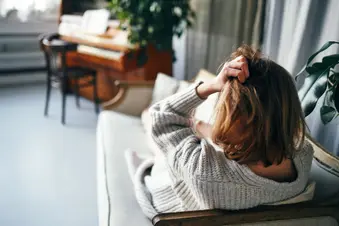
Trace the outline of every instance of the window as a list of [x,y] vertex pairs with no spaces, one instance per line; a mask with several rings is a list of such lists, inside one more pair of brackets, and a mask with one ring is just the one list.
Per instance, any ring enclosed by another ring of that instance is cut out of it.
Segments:
[[0,0],[0,75],[13,71],[24,71],[28,69],[39,69],[44,68],[44,61],[43,56],[39,48],[37,36],[42,33],[48,33],[57,32],[59,8],[60,4],[60,0]]
[[26,22],[27,21],[44,21],[55,20],[58,15],[58,11],[60,0],[24,0],[26,1],[18,0],[0,0],[0,19],[3,20]]

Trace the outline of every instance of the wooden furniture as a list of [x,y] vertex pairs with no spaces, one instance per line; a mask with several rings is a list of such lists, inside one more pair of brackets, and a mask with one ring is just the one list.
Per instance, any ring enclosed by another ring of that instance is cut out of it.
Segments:
[[[160,214],[153,218],[152,223],[156,226],[194,226],[216,226],[233,225],[255,223],[262,223],[272,221],[290,220],[306,218],[331,217],[335,219],[338,225],[339,223],[339,206],[322,206],[307,202],[307,203],[276,206],[262,206],[246,210],[229,211],[223,210],[189,211],[191,212]],[[288,225],[287,223],[281,224],[276,223],[275,225]]]
[[[172,74],[172,59],[170,54],[166,52],[159,52],[153,47],[149,46],[147,49],[148,60],[146,64],[141,67],[137,67],[137,61],[136,59],[139,53],[139,50],[127,50],[121,51],[121,47],[116,48],[107,44],[103,44],[99,42],[92,42],[68,36],[61,36],[61,39],[74,43],[81,44],[87,44],[85,45],[81,45],[79,50],[76,52],[69,53],[67,59],[67,64],[70,66],[80,66],[85,65],[90,68],[97,71],[97,82],[99,99],[103,102],[110,101],[117,94],[117,89],[114,84],[116,80],[125,81],[151,81],[155,79],[158,72],[162,72],[168,74]],[[80,94],[90,100],[93,87],[89,87],[80,90]],[[111,53],[117,53],[117,58],[106,56]],[[102,52],[107,50],[113,52]],[[99,55],[103,53],[104,56]]]
[[[117,89],[114,84],[116,80],[125,81],[151,81],[155,79],[158,72],[162,72],[171,75],[172,73],[172,55],[170,52],[158,51],[154,46],[148,46],[146,50],[148,58],[147,63],[140,67],[137,66],[137,58],[140,53],[138,47],[127,44],[127,35],[122,31],[109,25],[105,34],[97,36],[77,31],[61,35],[61,39],[68,42],[74,43],[79,45],[77,50],[67,54],[67,66],[85,66],[91,69],[97,71],[97,86],[99,99],[103,102],[110,101],[117,94]],[[76,14],[83,13],[87,5],[91,5],[89,1],[80,1],[76,4],[72,1],[62,0],[60,7],[60,23],[62,14]],[[92,100],[92,93],[93,87],[80,88],[80,95],[88,99]],[[68,82],[74,91],[74,81]],[[80,83],[86,82],[86,79],[80,79]]]
[[[59,35],[55,34],[49,35],[42,35],[39,39],[40,47],[44,54],[46,62],[47,70],[47,88],[44,115],[47,116],[51,89],[54,82],[58,83],[61,87],[62,99],[62,116],[61,120],[62,124],[65,124],[65,112],[66,104],[67,86],[67,82],[72,79],[74,86],[74,92],[76,96],[76,103],[77,107],[81,106],[79,105],[79,88],[87,86],[91,86],[94,88],[91,95],[94,101],[95,109],[96,113],[100,112],[98,104],[99,102],[96,87],[96,71],[88,68],[82,67],[70,67],[66,64],[67,58],[67,52],[73,51],[77,49],[77,45],[63,41],[59,39]],[[88,81],[85,83],[79,84],[79,79],[85,79]],[[58,59],[61,59],[61,62],[58,62]]]

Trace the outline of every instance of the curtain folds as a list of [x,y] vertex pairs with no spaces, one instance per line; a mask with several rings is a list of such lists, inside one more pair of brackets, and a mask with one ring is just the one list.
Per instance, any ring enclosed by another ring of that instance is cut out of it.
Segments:
[[[309,56],[317,50],[326,42],[332,40],[339,41],[339,16],[338,12],[339,6],[339,1],[335,0],[266,0],[265,27],[263,46],[263,50],[270,58],[283,66],[294,76],[296,75],[306,62]],[[306,119],[311,135],[329,151],[339,156],[339,132],[338,128],[339,122],[339,118],[327,125],[323,125],[320,118],[320,108],[323,102],[321,98],[313,112]],[[331,54],[338,53],[339,48],[336,46],[329,49],[325,54]],[[303,83],[303,77],[301,76],[297,83],[298,89]],[[324,56],[320,55],[318,61]]]
[[192,0],[192,6],[197,14],[197,19],[193,28],[188,31],[186,43],[186,79],[192,78],[202,67],[212,72],[216,72],[218,68],[228,57],[234,49],[243,43],[259,46],[261,41],[263,24],[263,15],[265,7],[265,0]]
[[12,21],[24,22],[30,20],[42,20],[46,17],[48,17],[52,14],[57,14],[60,2],[60,0],[23,0],[25,1],[19,0],[0,0],[0,21],[6,19]]
[[322,27],[330,21],[324,21],[329,5],[330,0],[287,0],[283,1],[279,0],[267,0],[265,30],[264,34],[263,49],[266,54],[273,60],[282,65],[290,72],[294,75],[301,69],[304,63],[312,52],[313,52],[326,41],[320,38]]

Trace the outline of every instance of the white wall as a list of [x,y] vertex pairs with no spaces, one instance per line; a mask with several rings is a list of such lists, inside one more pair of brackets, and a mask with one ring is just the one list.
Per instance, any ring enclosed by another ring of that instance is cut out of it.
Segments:
[[184,80],[186,76],[185,75],[186,59],[185,61],[186,53],[186,33],[184,33],[180,38],[174,37],[173,42],[173,48],[174,48],[177,60],[176,61],[173,65],[173,76],[178,79],[183,80]]
[[46,72],[31,72],[29,73],[18,73],[12,74],[9,76],[0,76],[0,89],[1,87],[1,86],[16,85],[20,85],[34,83],[46,83],[47,78],[46,77]]
[[58,24],[57,26],[57,21],[53,22],[28,22],[24,23],[14,22],[4,20],[0,20],[0,33],[5,35],[6,34],[16,34],[35,33],[39,33],[56,32],[57,30]]
[[[22,23],[18,22],[1,20],[0,23],[0,68],[3,70],[8,69],[25,67],[23,68],[41,67],[45,64],[43,56],[38,46],[38,34],[57,32],[57,22],[30,22]],[[26,74],[12,74],[8,75],[0,74],[0,85],[36,82],[44,81],[46,77],[44,73],[30,73]],[[24,34],[34,34],[35,36]]]

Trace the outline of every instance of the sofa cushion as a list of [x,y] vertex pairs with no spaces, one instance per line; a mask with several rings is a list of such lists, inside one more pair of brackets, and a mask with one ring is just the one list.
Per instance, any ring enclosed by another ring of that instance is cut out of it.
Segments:
[[[178,80],[162,73],[158,73],[152,96],[152,100],[151,105],[163,99],[176,93],[176,92],[180,92],[186,89],[191,85],[198,82],[202,81],[206,82],[216,77],[215,75],[205,70],[200,70],[198,74],[194,79],[194,81],[186,81]],[[214,109],[217,100],[218,94],[210,95],[208,99],[203,103],[195,110],[194,117],[199,120],[212,123],[214,121],[213,117]],[[142,113],[142,121],[146,132],[149,128],[149,118],[147,110]]]
[[[153,91],[151,105],[152,105],[166,98],[189,87],[192,83],[187,81],[182,81],[162,73],[158,73],[155,83]],[[158,150],[158,148],[154,142],[152,138],[150,133],[151,127],[151,120],[148,108],[145,108],[141,115],[141,120],[144,130],[146,134],[146,140],[148,145],[152,151],[155,155],[160,154],[161,154]]]
[[193,82],[181,80],[180,79],[177,92],[179,92],[183,91],[187,89],[191,86]]
[[[155,83],[154,89],[153,91],[151,105],[172,95],[176,93],[176,92],[180,92],[186,89],[191,85],[198,82],[202,81],[206,82],[216,77],[215,75],[205,70],[200,70],[198,74],[194,79],[194,81],[186,81],[178,80],[174,78],[162,73],[158,73]],[[203,103],[195,110],[194,117],[199,120],[212,123],[214,121],[213,117],[214,109],[218,96],[217,92],[216,94],[210,95],[208,99]],[[149,130],[150,123],[147,108],[142,115],[142,120],[145,131]]]
[[126,149],[137,150],[139,155],[143,157],[151,156],[151,153],[145,141],[145,134],[142,128],[140,118],[126,115],[110,111],[102,111],[99,116],[97,130],[97,177],[99,226],[116,225],[134,225],[147,226],[152,224],[143,214],[135,198],[133,185],[130,179],[124,156]]
[[316,181],[316,186],[315,190],[314,201],[329,204],[334,203],[339,204],[339,158],[326,151],[327,150],[323,147],[313,139],[307,136],[307,140],[312,144],[314,151],[314,157],[310,174],[310,180]]
[[151,128],[151,118],[149,112],[149,108],[145,108],[147,109],[144,109],[141,115],[141,122],[143,126],[145,133],[149,133],[149,132]]

